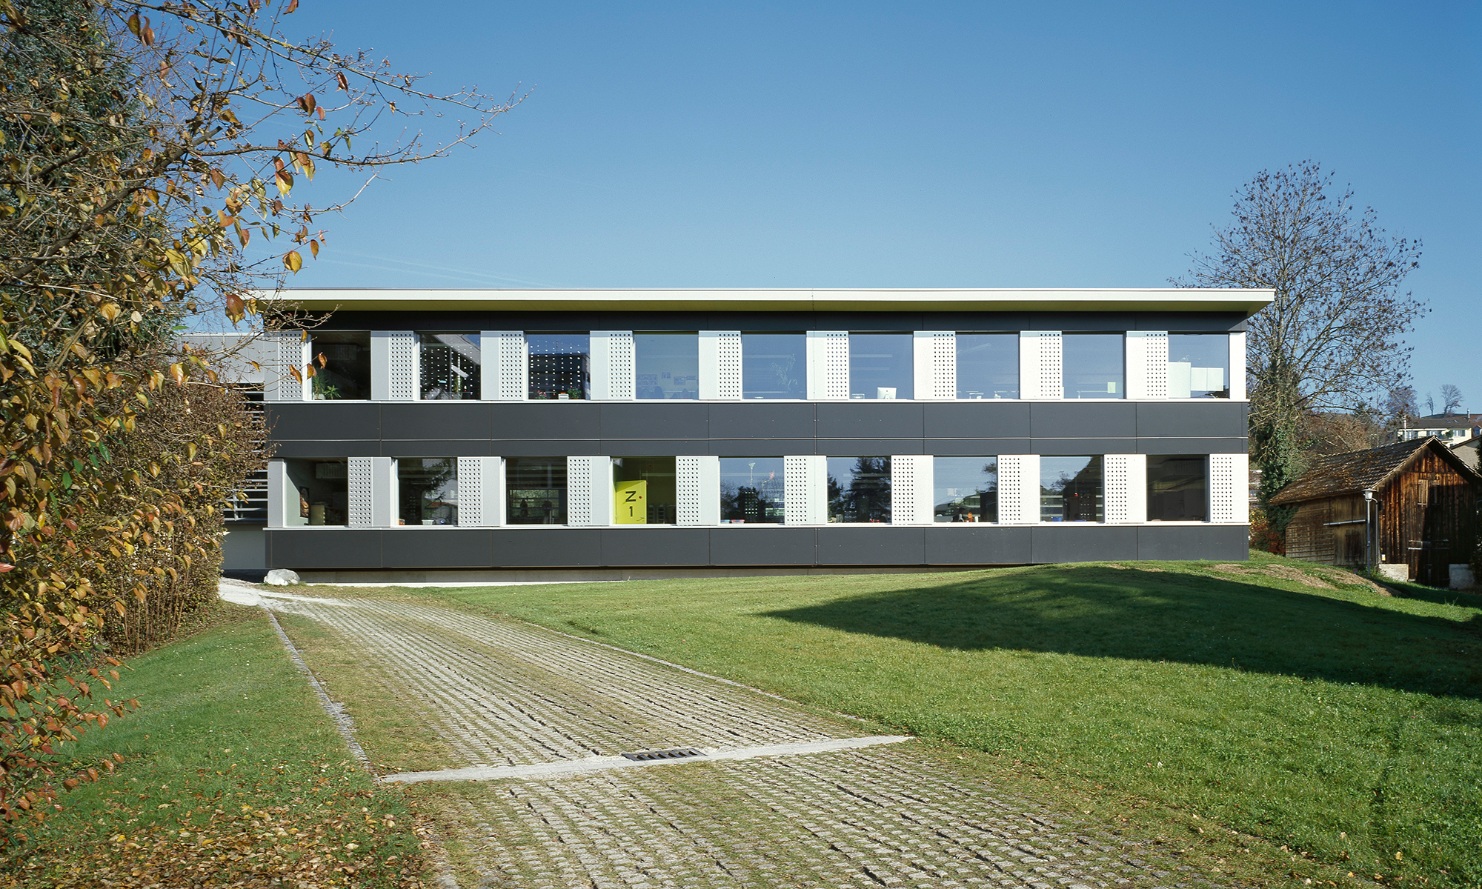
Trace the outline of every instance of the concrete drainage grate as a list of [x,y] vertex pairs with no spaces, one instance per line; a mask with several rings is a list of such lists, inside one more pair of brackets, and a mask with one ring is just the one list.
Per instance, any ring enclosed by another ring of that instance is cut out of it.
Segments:
[[661,760],[672,760],[704,756],[701,751],[693,748],[674,748],[670,749],[629,752],[621,753],[622,757],[630,761],[643,762]]

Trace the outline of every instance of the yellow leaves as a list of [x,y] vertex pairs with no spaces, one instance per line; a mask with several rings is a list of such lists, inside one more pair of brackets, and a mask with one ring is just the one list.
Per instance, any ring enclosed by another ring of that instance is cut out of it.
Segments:
[[169,365],[169,374],[172,380],[178,385],[184,385],[186,378],[186,373],[182,364],[177,362]]
[[311,239],[309,242],[309,246],[311,254],[316,259],[320,250],[320,242],[316,239]]
[[283,265],[291,272],[296,273],[302,268],[302,256],[295,250],[289,250],[283,257]]
[[104,319],[110,322],[114,321],[121,313],[121,309],[116,303],[110,302],[105,302],[99,309],[100,314],[104,317]]
[[154,41],[154,35],[148,17],[142,17],[135,11],[127,21],[128,30],[146,46],[152,45]]
[[246,313],[246,304],[242,297],[234,293],[227,293],[224,298],[224,310],[227,317],[235,323],[243,319]]

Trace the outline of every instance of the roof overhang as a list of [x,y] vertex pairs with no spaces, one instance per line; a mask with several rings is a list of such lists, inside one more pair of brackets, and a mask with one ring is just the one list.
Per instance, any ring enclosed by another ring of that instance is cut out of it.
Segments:
[[293,289],[255,294],[260,301],[312,311],[604,311],[1104,311],[1108,312],[1153,311],[1236,312],[1252,315],[1274,299],[1274,291],[1267,289],[1024,289],[976,288],[874,289],[381,289],[332,288],[328,289]]

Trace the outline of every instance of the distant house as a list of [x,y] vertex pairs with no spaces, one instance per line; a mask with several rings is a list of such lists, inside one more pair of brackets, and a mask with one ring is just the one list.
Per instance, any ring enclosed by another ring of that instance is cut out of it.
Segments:
[[1482,438],[1482,414],[1441,414],[1415,418],[1413,427],[1409,425],[1397,431],[1397,437],[1402,441],[1412,441],[1434,436],[1444,444],[1452,445],[1471,439]]
[[1465,440],[1455,443],[1450,446],[1453,452],[1474,471],[1482,472],[1482,459],[1479,459],[1479,451],[1482,451],[1482,436],[1475,435]]
[[1441,586],[1448,584],[1448,564],[1466,562],[1474,546],[1478,529],[1478,501],[1482,494],[1482,477],[1435,437],[1425,437],[1369,450],[1324,457],[1271,499],[1272,505],[1296,507],[1297,512],[1287,529],[1287,554],[1295,559],[1360,568],[1367,563],[1407,564],[1409,580]]

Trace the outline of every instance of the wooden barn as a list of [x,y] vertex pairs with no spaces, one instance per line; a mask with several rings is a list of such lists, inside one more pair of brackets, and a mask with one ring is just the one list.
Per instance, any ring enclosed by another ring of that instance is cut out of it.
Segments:
[[1407,564],[1409,580],[1446,587],[1451,563],[1467,563],[1478,536],[1482,478],[1436,438],[1429,437],[1368,450],[1319,458],[1310,469],[1271,498],[1271,505],[1296,507],[1297,512],[1286,531],[1287,555],[1307,561],[1362,568],[1367,563]]

